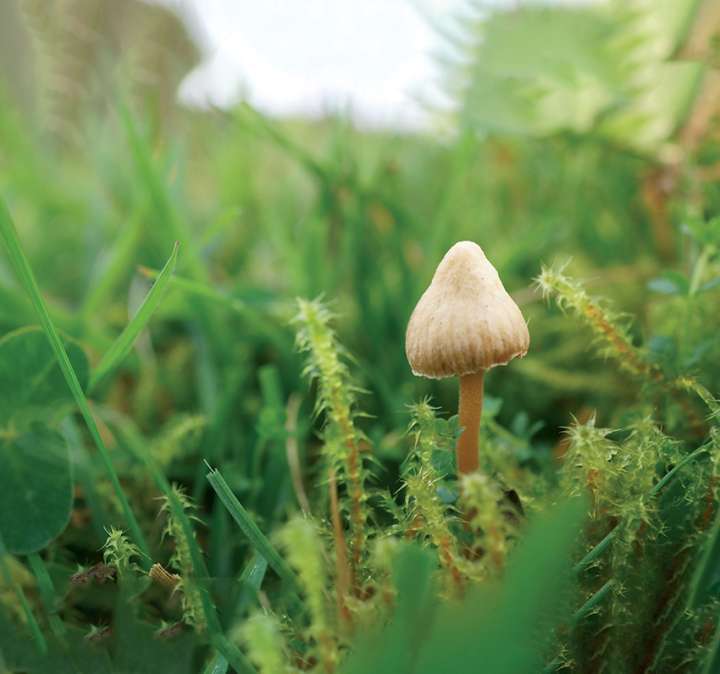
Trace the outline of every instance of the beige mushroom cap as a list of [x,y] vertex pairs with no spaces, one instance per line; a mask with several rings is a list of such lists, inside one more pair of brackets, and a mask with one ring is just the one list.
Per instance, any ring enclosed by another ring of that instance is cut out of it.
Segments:
[[438,266],[431,283],[418,302],[409,321],[406,334],[406,355],[414,374],[431,378],[468,375],[499,365],[504,365],[514,358],[526,355],[529,345],[529,335],[526,323],[517,305],[506,291],[497,272],[478,245],[469,241],[462,241],[455,244],[446,254]]

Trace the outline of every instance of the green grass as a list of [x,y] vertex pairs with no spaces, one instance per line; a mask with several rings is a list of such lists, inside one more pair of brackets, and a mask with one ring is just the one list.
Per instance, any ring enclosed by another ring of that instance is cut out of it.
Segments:
[[255,523],[247,511],[237,499],[220,473],[215,469],[210,468],[207,478],[223,504],[247,538],[252,546],[281,578],[294,588],[298,588],[298,582],[292,571]]
[[94,389],[110,372],[118,366],[131,350],[135,341],[159,306],[170,282],[177,261],[179,246],[176,242],[169,259],[159,274],[150,291],[133,317],[93,370],[89,384],[90,390]]
[[[720,191],[713,176],[719,147],[710,130],[691,148],[678,135],[648,147],[637,96],[615,59],[658,73],[667,65],[636,60],[644,14],[618,11],[588,24],[588,10],[552,10],[570,30],[555,32],[548,60],[534,59],[521,46],[551,29],[531,8],[493,15],[493,37],[485,41],[482,24],[467,23],[466,45],[475,45],[467,91],[451,91],[464,113],[454,135],[362,130],[338,116],[316,121],[268,118],[246,104],[229,111],[154,110],[111,87],[106,102],[80,118],[77,137],[59,137],[10,102],[0,109],[0,176],[0,402],[0,504],[0,664],[11,672],[254,672],[474,672],[527,674],[713,672],[719,657],[718,530],[720,346]],[[403,352],[406,321],[446,249],[463,238],[479,242],[528,320],[532,346],[526,358],[488,372],[481,435],[481,477],[463,484],[455,475],[457,381],[413,378]],[[506,88],[504,48],[513,49],[517,77],[559,88],[565,99]],[[601,92],[588,125],[578,129],[553,103],[587,95]],[[618,30],[618,53],[605,53],[599,35]],[[147,575],[153,564],[163,565],[167,586]],[[580,75],[568,79],[556,63],[571,64]]]

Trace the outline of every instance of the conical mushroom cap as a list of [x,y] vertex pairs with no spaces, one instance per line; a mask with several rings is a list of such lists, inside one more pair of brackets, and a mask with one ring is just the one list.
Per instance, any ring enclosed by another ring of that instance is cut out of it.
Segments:
[[507,363],[515,357],[525,355],[529,346],[529,335],[526,323],[517,305],[506,291],[496,270],[476,243],[463,241],[454,245],[446,254],[438,266],[431,283],[418,302],[410,319],[406,334],[406,355],[414,374],[432,378],[466,375]]

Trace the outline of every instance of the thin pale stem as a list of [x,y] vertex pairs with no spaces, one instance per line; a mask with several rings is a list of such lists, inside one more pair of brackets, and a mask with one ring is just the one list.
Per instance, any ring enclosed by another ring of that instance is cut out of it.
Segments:
[[331,517],[335,542],[336,561],[336,574],[337,596],[338,616],[349,626],[351,619],[351,615],[347,605],[347,598],[354,583],[350,566],[340,510],[335,473],[332,467],[329,471],[329,488]]
[[456,449],[457,465],[459,474],[466,474],[471,473],[478,469],[479,465],[478,437],[483,403],[484,370],[477,373],[460,376],[459,413],[460,424],[464,429],[458,441]]

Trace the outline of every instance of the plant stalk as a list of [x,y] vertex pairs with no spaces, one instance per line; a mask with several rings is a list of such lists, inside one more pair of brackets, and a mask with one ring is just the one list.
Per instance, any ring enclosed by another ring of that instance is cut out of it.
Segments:
[[331,518],[335,543],[335,556],[338,616],[346,625],[350,627],[352,616],[348,608],[347,601],[354,583],[352,572],[348,557],[347,548],[340,511],[336,479],[334,470],[330,467],[328,485],[329,489]]
[[479,466],[478,437],[482,411],[484,387],[484,370],[476,373],[460,376],[459,411],[460,424],[463,430],[456,447],[457,468],[459,474],[468,474],[477,470]]

